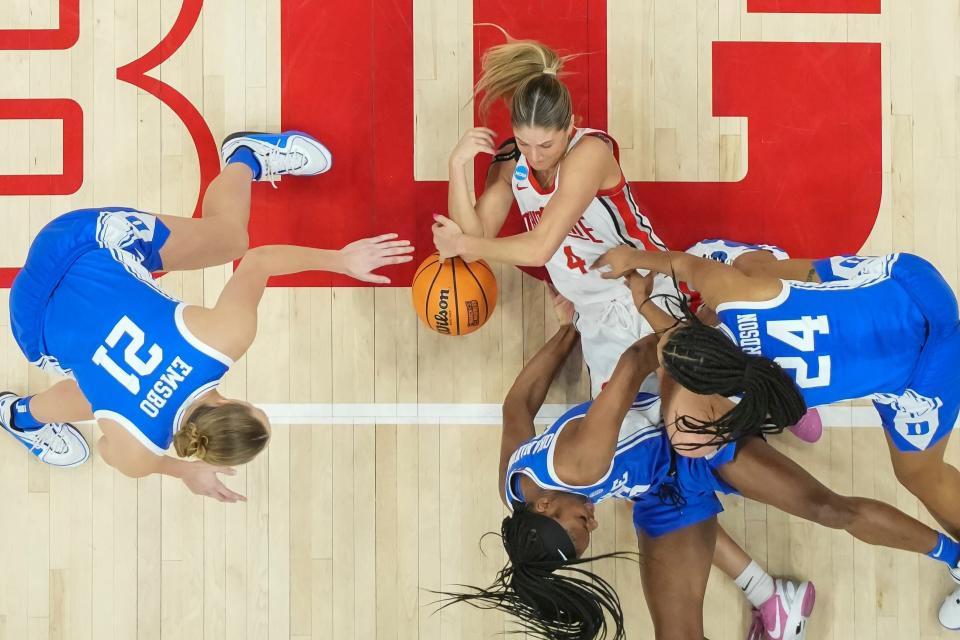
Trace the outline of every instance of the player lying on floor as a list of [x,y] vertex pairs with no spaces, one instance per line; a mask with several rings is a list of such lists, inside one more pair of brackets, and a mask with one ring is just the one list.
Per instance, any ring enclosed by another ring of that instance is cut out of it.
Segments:
[[[509,560],[491,587],[447,594],[446,606],[457,602],[502,609],[516,615],[525,629],[539,638],[594,638],[609,633],[618,640],[626,637],[620,600],[610,584],[582,566],[599,559],[621,557],[622,552],[584,558],[592,532],[597,526],[593,504],[608,498],[631,499],[643,562],[640,567],[644,591],[658,637],[703,639],[702,605],[717,535],[716,516],[722,509],[715,492],[736,492],[830,527],[842,528],[865,542],[934,555],[949,565],[955,565],[960,548],[954,541],[881,501],[836,495],[760,438],[743,439],[734,458],[717,467],[711,459],[677,456],[659,422],[658,397],[637,393],[643,380],[658,367],[656,334],[638,341],[623,354],[609,383],[595,400],[575,407],[537,436],[533,422],[552,382],[579,339],[574,328],[566,323],[524,368],[505,399],[498,490],[512,511],[502,522],[501,535]],[[800,637],[813,599],[813,590],[801,589],[790,599],[777,592],[784,610],[780,637]],[[665,385],[662,411],[669,411],[673,385]],[[608,630],[604,612],[613,620],[614,628]],[[802,402],[795,411],[803,415]]]
[[[763,432],[778,432],[792,419],[782,409],[803,404],[814,406],[858,398],[871,398],[883,425],[895,475],[952,537],[960,534],[960,472],[943,457],[960,412],[960,314],[953,290],[933,265],[917,255],[899,253],[876,257],[838,256],[820,260],[785,259],[755,246],[716,240],[700,243],[689,253],[636,251],[626,246],[607,252],[595,266],[607,278],[615,279],[640,268],[670,274],[694,287],[717,315],[718,327],[709,326],[688,314],[662,335],[660,349],[663,367],[693,397],[716,395],[708,413],[691,406],[680,409],[674,422],[679,428],[672,439],[681,454],[721,447],[718,457],[729,456],[730,444]],[[943,602],[939,618],[947,628],[960,628],[960,588]],[[660,314],[655,305],[645,304],[644,315]],[[739,404],[727,403],[721,396],[741,396]],[[951,576],[960,582],[960,572],[951,569]]]

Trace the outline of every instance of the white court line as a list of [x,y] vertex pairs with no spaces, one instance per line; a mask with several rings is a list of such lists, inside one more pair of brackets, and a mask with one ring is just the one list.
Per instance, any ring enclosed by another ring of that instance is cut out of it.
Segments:
[[[369,404],[258,404],[268,415],[272,423],[281,424],[382,424],[476,425],[501,424],[501,404],[421,404],[373,403]],[[878,413],[870,406],[839,406],[819,407],[824,426],[833,428],[848,427],[880,427]],[[537,415],[536,422],[540,424],[550,424],[574,404],[545,404]]]

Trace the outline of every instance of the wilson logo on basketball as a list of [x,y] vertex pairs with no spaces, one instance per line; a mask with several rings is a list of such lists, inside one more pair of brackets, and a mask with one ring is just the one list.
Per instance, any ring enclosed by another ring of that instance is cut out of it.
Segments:
[[444,335],[463,335],[475,331],[487,321],[495,308],[497,297],[497,282],[489,266],[482,260],[469,263],[458,257],[441,261],[435,252],[425,260],[416,271],[412,285],[412,302],[419,318],[429,328]]
[[444,289],[439,292],[439,312],[434,315],[435,324],[434,327],[438,332],[445,334],[450,334],[448,307],[449,290]]

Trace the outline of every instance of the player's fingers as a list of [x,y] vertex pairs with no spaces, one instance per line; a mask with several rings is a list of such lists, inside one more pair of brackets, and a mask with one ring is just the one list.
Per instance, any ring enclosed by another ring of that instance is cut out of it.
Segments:
[[378,248],[383,249],[391,249],[397,247],[409,247],[411,243],[409,240],[396,240],[393,241],[378,243]]
[[374,244],[394,239],[398,237],[398,233],[388,233],[366,239],[370,242],[374,243]]
[[214,468],[214,472],[216,473],[233,476],[237,473],[235,469],[230,467],[223,466],[219,466]]
[[242,495],[233,491],[228,488],[224,487],[221,492],[228,498],[230,502],[246,501],[246,498]]
[[415,251],[415,247],[398,247],[394,248],[385,249],[379,253],[382,256],[389,256],[404,255],[409,254]]
[[369,273],[357,279],[368,282],[378,284],[389,284],[390,280],[388,277],[372,273]]
[[395,257],[386,258],[383,262],[384,265],[391,265],[400,264],[404,263],[409,262],[413,259],[413,256],[399,256]]
[[608,265],[609,265],[609,260],[606,254],[602,255],[596,260],[593,263],[590,267],[591,270],[596,270]]

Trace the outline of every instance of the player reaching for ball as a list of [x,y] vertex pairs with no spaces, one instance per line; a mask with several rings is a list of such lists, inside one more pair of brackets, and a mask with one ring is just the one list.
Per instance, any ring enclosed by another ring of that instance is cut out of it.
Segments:
[[[508,43],[491,48],[483,57],[481,77],[476,87],[482,114],[501,97],[509,101],[513,137],[495,149],[494,131],[481,127],[469,129],[451,153],[448,199],[450,219],[437,215],[433,238],[442,258],[459,255],[471,259],[481,258],[522,266],[545,265],[558,292],[575,304],[585,360],[590,371],[594,397],[609,378],[622,351],[652,330],[636,311],[622,282],[608,282],[587,267],[608,249],[624,244],[637,248],[661,250],[665,248],[634,201],[617,160],[617,143],[603,131],[575,127],[570,93],[559,77],[566,59],[544,44],[532,41],[514,41],[508,37]],[[485,190],[476,203],[467,178],[478,153],[494,155]],[[497,238],[515,199],[528,231],[512,237]],[[646,391],[656,389],[652,377]]]
[[[388,277],[372,273],[383,266],[409,262],[412,246],[390,234],[354,242],[337,251],[285,245],[262,246],[247,251],[251,181],[274,180],[281,175],[308,176],[326,172],[332,164],[328,149],[308,134],[293,132],[281,134],[237,134],[226,139],[221,151],[227,166],[205,191],[202,219],[150,214],[126,208],[104,208],[73,211],[54,219],[40,231],[10,292],[11,322],[16,342],[32,365],[71,377],[34,396],[21,397],[9,392],[0,393],[0,425],[45,463],[63,467],[81,465],[89,456],[88,444],[70,422],[95,419],[103,434],[97,445],[103,460],[131,478],[158,473],[180,478],[193,492],[229,502],[245,499],[220,482],[217,473],[233,473],[229,466],[248,462],[265,447],[270,437],[270,424],[263,411],[246,402],[225,398],[216,390],[225,372],[248,350],[257,332],[257,308],[270,276],[317,270],[342,273],[367,282],[388,283]],[[189,305],[171,297],[154,284],[150,271],[192,270],[243,258],[212,308]],[[179,457],[165,455],[172,443]]]

